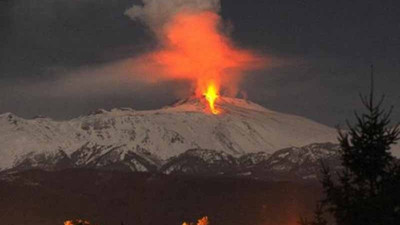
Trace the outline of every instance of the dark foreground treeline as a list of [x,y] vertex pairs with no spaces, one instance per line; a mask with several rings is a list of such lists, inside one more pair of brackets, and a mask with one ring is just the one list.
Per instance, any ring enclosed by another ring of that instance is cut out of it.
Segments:
[[392,154],[391,149],[400,139],[400,123],[393,123],[390,118],[393,107],[387,111],[383,106],[384,96],[377,102],[374,95],[374,84],[373,67],[371,67],[371,90],[369,96],[361,96],[362,103],[365,107],[365,112],[355,114],[356,122],[353,124],[347,123],[347,131],[339,131],[339,137],[340,147],[339,151],[340,159],[343,168],[342,171],[331,171],[331,169],[322,163],[323,177],[321,181],[323,188],[324,196],[316,207],[314,218],[310,220],[305,217],[301,217],[300,225],[325,225],[329,224],[324,214],[330,214],[337,225],[400,225],[400,165],[398,160]]
[[270,182],[242,179],[185,177],[115,172],[104,172],[82,169],[53,172],[48,172],[36,170],[5,176],[0,181],[0,220],[3,224],[14,225],[26,224],[33,225],[62,225],[65,220],[84,219],[99,225],[120,225],[122,221],[124,225],[146,225],[155,224],[180,225],[184,221],[193,221],[204,216],[208,216],[212,225],[290,225],[295,224],[300,215],[311,215],[316,201],[321,197],[320,184],[314,183]]

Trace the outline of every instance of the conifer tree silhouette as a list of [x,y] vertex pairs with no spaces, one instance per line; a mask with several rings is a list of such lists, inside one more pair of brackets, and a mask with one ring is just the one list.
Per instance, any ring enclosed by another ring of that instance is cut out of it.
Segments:
[[[384,95],[377,103],[374,98],[374,73],[372,65],[371,68],[371,88],[369,96],[361,96],[362,102],[367,111],[360,115],[355,112],[356,122],[353,126],[347,121],[348,131],[343,131],[339,130],[340,153],[343,170],[334,174],[328,168],[323,165],[323,177],[322,181],[325,197],[322,202],[327,212],[331,213],[333,217],[338,225],[400,225],[400,169],[399,160],[392,156],[390,149],[399,140],[400,134],[399,124],[392,125],[390,118],[393,107],[386,111],[383,108]],[[299,224],[308,225],[315,225],[317,213],[313,221],[301,220]]]

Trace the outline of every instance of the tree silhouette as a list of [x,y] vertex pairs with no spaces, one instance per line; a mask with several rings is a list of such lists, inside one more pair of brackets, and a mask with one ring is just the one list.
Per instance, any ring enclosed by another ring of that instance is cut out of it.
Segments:
[[[344,132],[339,129],[340,154],[342,162],[343,170],[334,174],[327,167],[323,166],[323,176],[322,183],[325,195],[325,199],[322,201],[328,212],[332,214],[338,225],[396,225],[400,224],[400,168],[398,159],[394,158],[390,152],[391,146],[399,140],[400,134],[399,125],[392,126],[390,119],[392,108],[386,112],[382,106],[384,99],[384,95],[379,101],[375,102],[374,95],[374,85],[373,68],[371,68],[371,90],[369,96],[361,96],[362,102],[366,109],[366,112],[360,115],[355,112],[356,122],[354,126],[347,122],[348,130]],[[303,222],[307,222],[303,218]]]

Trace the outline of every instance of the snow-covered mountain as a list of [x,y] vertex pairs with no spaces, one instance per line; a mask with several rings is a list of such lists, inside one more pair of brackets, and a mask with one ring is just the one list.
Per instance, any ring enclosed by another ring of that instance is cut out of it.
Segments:
[[264,178],[281,180],[285,179],[289,180],[294,179],[308,180],[316,179],[321,174],[322,164],[328,167],[332,170],[339,170],[341,167],[341,163],[339,153],[340,146],[338,144],[328,143],[316,143],[301,147],[291,147],[277,151],[267,158],[249,167],[245,170],[251,173],[252,177]]
[[316,143],[301,147],[292,147],[276,151],[274,154],[268,154],[264,152],[246,154],[238,158],[228,154],[211,150],[192,149],[176,157],[171,158],[168,163],[163,166],[161,171],[167,174],[215,176],[220,176],[224,175],[246,177],[269,180],[316,180],[321,173],[321,163],[333,170],[339,170],[341,166],[340,160],[338,152],[339,148],[339,144],[327,143]]
[[280,149],[303,146],[314,143],[331,142],[336,142],[336,130],[329,127],[298,116],[289,115],[268,110],[259,105],[245,100],[228,98],[220,98],[217,106],[224,112],[219,115],[214,115],[204,112],[204,103],[197,99],[191,98],[158,110],[144,111],[138,111],[128,108],[114,109],[110,111],[99,110],[89,115],[66,121],[55,121],[48,118],[39,117],[34,119],[24,119],[10,113],[0,115],[0,170],[15,168],[29,168],[36,167],[49,169],[54,168],[83,167],[137,171],[155,171],[172,164],[170,157],[177,157],[183,154],[190,154],[190,150],[203,150],[202,155],[209,155],[205,149],[213,151],[219,157],[231,157],[238,158],[250,154],[244,161],[255,160],[254,156],[264,157]]
[[231,155],[226,153],[213,150],[195,149],[191,149],[179,155],[179,156],[170,158],[166,164],[161,168],[161,172],[168,174],[203,175],[209,176],[222,175],[235,175],[240,167],[240,165],[237,159]]

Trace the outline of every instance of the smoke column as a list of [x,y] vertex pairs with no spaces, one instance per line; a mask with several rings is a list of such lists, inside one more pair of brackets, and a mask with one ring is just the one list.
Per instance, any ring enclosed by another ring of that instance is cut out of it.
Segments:
[[170,21],[172,17],[179,13],[183,11],[189,11],[193,13],[198,12],[206,11],[210,11],[216,13],[220,12],[220,0],[142,0],[143,5],[135,5],[126,11],[125,14],[134,20],[138,20],[142,22],[155,32],[157,33],[161,31],[164,25]]

